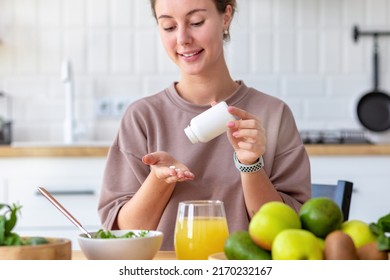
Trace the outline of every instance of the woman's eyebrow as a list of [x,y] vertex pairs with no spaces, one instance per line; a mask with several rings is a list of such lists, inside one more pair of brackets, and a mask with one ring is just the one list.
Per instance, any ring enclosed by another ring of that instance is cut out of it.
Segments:
[[[188,16],[198,12],[205,12],[208,10],[206,9],[194,9],[190,11],[185,15]],[[157,18],[159,19],[166,18],[173,18],[172,16],[166,15],[161,15]]]

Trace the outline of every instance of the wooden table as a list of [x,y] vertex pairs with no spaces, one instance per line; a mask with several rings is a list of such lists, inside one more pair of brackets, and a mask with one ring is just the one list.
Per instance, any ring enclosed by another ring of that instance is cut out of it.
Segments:
[[[154,258],[154,260],[176,260],[176,256],[174,251],[159,251]],[[85,256],[82,252],[83,251],[75,250],[73,251],[72,252],[72,260],[87,260]]]

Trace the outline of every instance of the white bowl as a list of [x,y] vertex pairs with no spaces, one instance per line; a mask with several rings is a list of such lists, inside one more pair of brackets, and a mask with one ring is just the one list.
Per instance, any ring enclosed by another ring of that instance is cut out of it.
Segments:
[[[155,231],[149,230],[145,237],[125,238],[113,238],[109,239],[89,238],[84,234],[80,234],[78,237],[78,241],[81,249],[87,259],[92,260],[152,260],[160,248],[163,240],[163,233],[159,231]],[[111,230],[110,232],[116,236],[120,236],[130,231],[137,234],[143,230]],[[96,232],[91,232],[92,237]]]

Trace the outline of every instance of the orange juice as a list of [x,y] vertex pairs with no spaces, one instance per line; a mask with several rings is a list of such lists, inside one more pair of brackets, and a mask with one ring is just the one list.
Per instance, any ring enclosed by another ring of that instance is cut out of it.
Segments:
[[228,236],[228,228],[226,218],[222,217],[196,217],[192,219],[185,218],[177,221],[175,232],[175,249],[177,258],[182,260],[199,259],[207,259],[210,254],[216,253],[224,251],[224,243]]

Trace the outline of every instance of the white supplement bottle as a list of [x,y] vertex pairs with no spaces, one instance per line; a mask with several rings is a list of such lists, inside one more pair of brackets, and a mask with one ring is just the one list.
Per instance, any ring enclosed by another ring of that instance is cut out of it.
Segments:
[[224,133],[227,129],[227,122],[236,120],[234,116],[227,111],[228,105],[223,101],[213,106],[209,109],[198,115],[191,120],[190,125],[185,128],[184,130],[186,134],[190,141],[194,144],[200,142],[205,143]]

